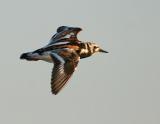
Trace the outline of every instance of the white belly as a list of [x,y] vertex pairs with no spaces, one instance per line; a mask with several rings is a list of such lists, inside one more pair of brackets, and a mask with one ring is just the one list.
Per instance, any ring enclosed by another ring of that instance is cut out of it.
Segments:
[[39,56],[39,59],[47,62],[53,62],[51,56],[49,55],[41,55],[43,56]]
[[50,52],[45,52],[41,55],[40,55],[37,53],[32,54],[32,52],[29,56],[34,60],[42,60],[48,62],[53,62],[51,56],[50,57]]

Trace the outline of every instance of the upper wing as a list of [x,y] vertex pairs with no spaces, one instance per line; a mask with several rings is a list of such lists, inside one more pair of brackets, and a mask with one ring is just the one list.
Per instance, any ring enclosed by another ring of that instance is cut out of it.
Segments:
[[56,43],[60,41],[64,41],[61,39],[67,39],[73,41],[78,41],[77,36],[77,35],[82,29],[78,27],[72,27],[62,26],[58,28],[57,27],[57,32],[50,40],[49,44],[47,45],[50,45]]
[[52,58],[54,63],[54,67],[52,71],[51,86],[52,93],[56,95],[63,87],[67,82],[70,78],[75,70],[76,67],[79,61],[79,57],[75,52],[74,50],[66,49],[59,52],[55,53],[52,52],[51,55]]

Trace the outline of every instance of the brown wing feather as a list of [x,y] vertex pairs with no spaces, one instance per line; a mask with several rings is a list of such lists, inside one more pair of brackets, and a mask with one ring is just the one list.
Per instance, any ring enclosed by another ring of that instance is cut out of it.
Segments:
[[[61,56],[57,53],[51,54],[52,59],[53,57],[54,67],[52,71],[51,85],[52,93],[56,95],[64,86],[70,78],[72,75],[74,71],[76,66],[77,66],[79,60],[79,56],[74,52],[70,50],[65,51],[65,52],[69,52],[70,54],[71,55],[66,57],[68,58],[64,58],[64,55],[63,58]],[[61,60],[62,58],[64,61],[65,62],[61,62],[63,61]],[[60,59],[59,57],[61,57],[61,59]]]
[[51,85],[52,93],[56,95],[62,88],[67,82],[71,76],[71,74],[68,74],[70,75],[63,73],[62,75],[61,72],[62,69],[60,69],[60,65],[57,65],[57,67],[54,67],[52,72]]

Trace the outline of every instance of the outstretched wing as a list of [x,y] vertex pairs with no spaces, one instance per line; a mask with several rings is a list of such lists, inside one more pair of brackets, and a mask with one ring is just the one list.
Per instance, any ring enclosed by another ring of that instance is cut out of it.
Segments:
[[[78,41],[77,36],[77,35],[82,29],[78,27],[74,27],[60,26],[62,27],[57,28],[57,32],[50,40],[49,44],[47,45],[50,45],[56,43],[61,42],[64,40],[63,39],[68,39],[69,42],[69,40],[72,41]],[[67,41],[65,40],[63,41]]]
[[51,85],[51,89],[52,93],[56,95],[64,86],[70,78],[75,70],[76,67],[79,61],[79,57],[75,52],[74,50],[68,49],[63,49],[65,50],[61,50],[61,51],[56,53],[54,52],[51,53],[51,57],[52,57],[54,63],[54,67],[52,71]]

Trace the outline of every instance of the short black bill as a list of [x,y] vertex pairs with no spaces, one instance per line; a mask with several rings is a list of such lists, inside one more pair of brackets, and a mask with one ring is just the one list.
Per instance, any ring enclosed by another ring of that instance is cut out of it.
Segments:
[[109,53],[109,52],[102,49],[99,49],[99,52],[108,53]]

